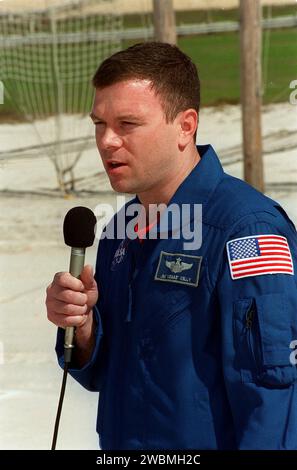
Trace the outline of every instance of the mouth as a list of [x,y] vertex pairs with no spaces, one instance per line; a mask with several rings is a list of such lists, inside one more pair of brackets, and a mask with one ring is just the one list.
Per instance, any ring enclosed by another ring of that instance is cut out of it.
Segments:
[[112,168],[111,169],[120,167],[125,165],[124,163],[113,161],[109,161],[111,162],[107,162],[108,168]]
[[115,161],[107,161],[107,169],[108,173],[116,173],[120,169],[128,165],[126,164],[121,162]]

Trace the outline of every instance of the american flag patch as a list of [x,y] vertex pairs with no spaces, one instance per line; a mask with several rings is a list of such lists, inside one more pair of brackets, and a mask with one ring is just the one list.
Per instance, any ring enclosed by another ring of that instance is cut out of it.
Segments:
[[254,276],[268,274],[284,273],[294,275],[292,258],[286,237],[275,235],[268,235],[258,235],[245,237],[231,240],[227,244],[227,251],[231,275],[232,279],[237,279],[250,276]]

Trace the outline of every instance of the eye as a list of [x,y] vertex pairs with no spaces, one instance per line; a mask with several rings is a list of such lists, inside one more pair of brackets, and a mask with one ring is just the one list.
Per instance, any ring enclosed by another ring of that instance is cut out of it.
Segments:
[[136,126],[137,124],[133,122],[127,121],[123,121],[122,120],[121,125],[130,126]]

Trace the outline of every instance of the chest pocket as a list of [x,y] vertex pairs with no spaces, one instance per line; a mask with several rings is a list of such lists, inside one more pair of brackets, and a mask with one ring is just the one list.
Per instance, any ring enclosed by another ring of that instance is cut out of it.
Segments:
[[144,330],[145,336],[149,337],[156,343],[166,335],[179,326],[181,322],[188,321],[191,314],[191,307],[193,300],[191,293],[180,289],[174,290],[173,289],[163,294],[162,299],[158,304],[154,301],[152,304],[153,308],[150,320]]
[[[146,325],[144,326],[149,326],[150,333],[155,339],[159,338],[164,334],[168,333],[179,326],[186,326],[189,322],[194,311],[196,312],[200,303],[199,299],[203,299],[208,298],[210,288],[208,271],[207,267],[206,258],[199,257],[202,261],[199,265],[199,280],[197,286],[175,282],[160,281],[156,275],[150,288],[152,293],[147,300],[149,312],[144,321]],[[153,272],[157,273],[156,267]],[[144,333],[148,333],[147,329]]]
[[168,325],[173,327],[176,322],[182,316],[184,312],[190,313],[190,309],[188,308],[192,302],[192,296],[187,292],[173,291],[167,294],[167,299],[165,295],[164,304],[164,318],[163,325]]
[[238,300],[234,304],[233,330],[235,350],[234,368],[240,371],[243,382],[255,382],[265,386],[278,388],[290,385],[297,379],[297,370],[295,365],[290,362],[291,353],[290,344],[292,340],[297,338],[297,312],[285,294],[268,294],[250,298]]

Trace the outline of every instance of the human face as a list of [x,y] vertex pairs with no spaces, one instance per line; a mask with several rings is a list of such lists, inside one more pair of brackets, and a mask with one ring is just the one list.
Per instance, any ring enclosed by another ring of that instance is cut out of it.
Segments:
[[140,196],[145,193],[156,195],[161,191],[164,185],[168,185],[178,170],[178,125],[176,121],[172,123],[166,123],[164,112],[159,98],[151,88],[151,81],[134,79],[120,82],[104,88],[96,90],[91,116],[95,125],[96,143],[105,169],[113,189],[119,192],[136,194]]

